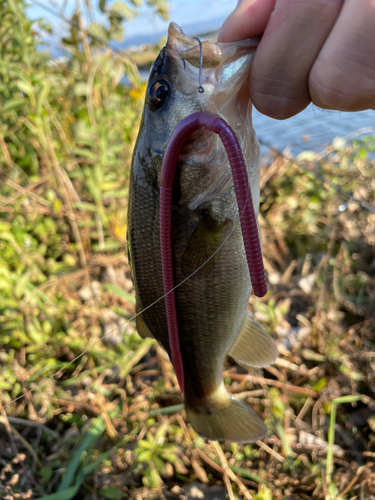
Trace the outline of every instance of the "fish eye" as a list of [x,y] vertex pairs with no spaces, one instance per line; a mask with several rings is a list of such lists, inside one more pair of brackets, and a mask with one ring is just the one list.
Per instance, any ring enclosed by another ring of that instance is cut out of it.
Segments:
[[148,89],[147,94],[147,104],[151,111],[155,111],[161,107],[162,107],[170,93],[170,87],[168,83],[164,80],[157,80],[152,83]]

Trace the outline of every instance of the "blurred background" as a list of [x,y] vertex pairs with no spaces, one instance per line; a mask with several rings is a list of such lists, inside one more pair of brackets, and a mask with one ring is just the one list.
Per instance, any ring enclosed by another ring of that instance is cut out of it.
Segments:
[[140,121],[149,66],[164,43],[169,19],[178,23],[188,35],[214,38],[222,22],[234,7],[234,1],[200,1],[146,0],[0,0],[0,498],[79,499],[215,498],[278,499],[370,499],[375,497],[375,161],[374,111],[342,113],[311,108],[281,123],[254,112],[254,126],[262,147],[260,224],[269,291],[263,299],[250,298],[250,308],[278,343],[280,356],[274,366],[248,373],[228,358],[223,371],[228,389],[253,407],[265,420],[270,431],[263,441],[247,445],[208,443],[196,435],[187,422],[174,372],[165,353],[152,339],[140,339],[134,326],[135,302],[126,249],[128,183],[131,157]]

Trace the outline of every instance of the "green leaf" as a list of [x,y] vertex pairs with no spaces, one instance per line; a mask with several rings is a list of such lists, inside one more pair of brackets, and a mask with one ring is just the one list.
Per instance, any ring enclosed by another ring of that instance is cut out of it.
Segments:
[[16,2],[15,4],[14,0],[8,0],[8,3],[9,7],[18,18],[18,12]]
[[81,207],[85,210],[89,212],[97,212],[97,208],[96,205],[93,204],[88,202],[83,201],[81,202],[75,202],[74,204],[77,208]]
[[3,112],[15,111],[16,110],[22,109],[25,105],[25,101],[23,100],[10,100],[5,103],[3,107]]
[[80,96],[87,96],[89,90],[87,82],[78,82],[74,87],[74,95],[79,97]]
[[4,309],[13,309],[17,310],[19,306],[19,304],[16,300],[12,298],[8,298],[0,297],[0,310]]
[[92,23],[88,28],[87,32],[89,36],[100,41],[105,42],[107,39],[107,32],[103,26],[101,24],[97,23]]
[[92,250],[95,252],[101,252],[105,251],[116,250],[120,247],[120,243],[113,240],[109,238],[107,238],[104,242],[104,247],[102,247],[98,244],[92,245]]
[[138,461],[142,463],[142,462],[146,463],[150,461],[152,458],[152,451],[150,450],[144,451],[146,450],[142,451],[138,454]]
[[313,385],[312,384],[312,389],[316,391],[317,392],[319,392],[325,388],[326,386],[327,381],[326,378],[321,378],[320,380]]
[[124,197],[128,196],[128,188],[126,188],[124,189],[115,190],[111,191],[106,191],[104,195],[106,199],[116,198],[126,198]]
[[10,243],[17,253],[21,254],[22,252],[21,248],[18,245],[15,239],[12,234],[5,232],[0,232],[0,239],[7,241]]
[[138,7],[142,6],[143,2],[143,0],[130,0],[132,4],[136,6],[137,7]]
[[[92,447],[99,438],[103,433],[105,429],[105,425],[102,418],[100,417],[95,420],[85,436],[81,442],[78,448],[75,452],[68,466],[65,474],[62,481],[59,486],[58,491],[62,492],[71,486],[77,471],[79,468],[82,457],[85,452],[87,458]],[[84,475],[82,479],[83,482]]]
[[115,1],[112,6],[112,11],[125,19],[130,20],[132,19],[132,14],[131,10],[124,2],[120,1]]
[[12,224],[8,222],[0,221],[0,231],[10,231],[12,227]]
[[84,475],[88,475],[89,474],[97,467],[102,463],[102,461],[110,457],[113,452],[128,442],[130,438],[131,437],[127,436],[119,442],[110,449],[108,450],[98,457],[98,459],[88,465],[85,466],[83,470]]
[[112,39],[118,42],[120,42],[124,41],[124,31],[123,27],[118,27],[117,29],[113,30],[111,30],[110,35]]
[[120,489],[116,487],[107,487],[109,488],[99,490],[99,493],[106,498],[116,500],[120,498],[122,498],[122,493]]
[[70,500],[75,497],[81,485],[77,483],[77,485],[56,493],[38,498],[37,500]]
[[17,81],[16,84],[19,89],[27,95],[30,95],[32,92],[33,94],[33,86],[29,83],[25,81]]
[[30,270],[29,272],[24,273],[18,280],[14,289],[14,293],[16,297],[17,298],[21,298],[25,291],[29,282],[31,274]]
[[38,114],[41,114],[44,101],[46,100],[49,94],[50,90],[50,86],[47,82],[43,82],[42,86],[42,90],[38,98],[37,104]]
[[[73,151],[78,155],[79,155],[82,157],[88,158],[94,161],[98,161],[98,157],[96,153],[85,148],[75,148]],[[90,171],[88,168],[87,171],[88,175],[90,175]]]
[[345,365],[341,365],[339,368],[341,372],[342,373],[349,378],[355,381],[357,381],[366,380],[366,376],[362,373],[359,372],[352,367],[349,367]]
[[29,338],[34,342],[35,346],[39,346],[38,349],[39,349],[41,345],[45,343],[46,339],[46,336],[34,325],[30,323],[27,326],[27,331]]
[[106,283],[103,285],[104,289],[105,289],[126,300],[132,304],[135,305],[135,297],[126,292],[118,286],[114,284],[110,283]]
[[99,0],[99,8],[102,13],[105,13],[105,10],[106,0]]
[[12,385],[9,383],[5,381],[1,381],[0,379],[0,389],[8,390],[12,388]]
[[[1,276],[0,277],[0,290],[5,291],[10,291],[13,289],[13,285],[11,281],[8,280]],[[2,300],[0,303],[0,307],[2,302]]]

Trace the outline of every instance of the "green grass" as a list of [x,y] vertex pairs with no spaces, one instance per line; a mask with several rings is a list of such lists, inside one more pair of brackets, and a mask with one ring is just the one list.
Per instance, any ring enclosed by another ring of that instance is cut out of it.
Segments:
[[[35,26],[23,15],[23,2],[0,3],[0,33],[3,44],[0,72],[0,347],[0,497],[61,499],[76,498],[163,498],[163,492],[176,499],[186,485],[196,481],[214,485],[226,484],[235,498],[272,499],[370,498],[375,492],[374,372],[375,296],[375,188],[374,137],[361,137],[347,144],[337,140],[323,159],[309,153],[295,160],[273,152],[265,157],[261,178],[261,226],[266,269],[272,283],[264,300],[251,297],[251,309],[279,343],[280,357],[273,367],[248,373],[227,359],[224,376],[229,390],[248,403],[265,419],[270,432],[263,442],[251,445],[221,444],[223,456],[215,445],[198,437],[185,418],[183,403],[171,364],[155,341],[138,337],[134,320],[134,295],[126,253],[126,207],[131,154],[140,117],[144,89],[130,60],[103,51],[71,28],[69,49],[73,55],[67,61],[51,65],[47,54],[36,50]],[[130,88],[119,83],[125,72],[130,79]]]

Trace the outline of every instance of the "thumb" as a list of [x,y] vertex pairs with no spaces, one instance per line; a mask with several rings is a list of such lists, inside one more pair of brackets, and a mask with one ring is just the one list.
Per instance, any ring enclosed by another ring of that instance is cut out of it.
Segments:
[[239,0],[237,6],[224,22],[219,32],[218,39],[219,42],[231,42],[261,35],[264,31],[273,10],[275,6],[276,0]]

